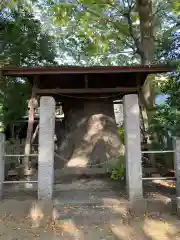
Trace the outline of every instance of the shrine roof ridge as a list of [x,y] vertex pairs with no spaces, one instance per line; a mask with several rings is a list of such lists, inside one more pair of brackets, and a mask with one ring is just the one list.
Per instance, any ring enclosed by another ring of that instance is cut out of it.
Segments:
[[164,73],[172,71],[172,68],[167,64],[155,64],[151,65],[145,65],[123,66],[92,66],[88,67],[82,66],[43,66],[29,67],[7,66],[0,69],[2,75],[5,76],[14,76],[18,77],[25,76],[48,75],[54,75],[69,74],[73,75],[78,74],[86,75],[87,74],[107,74],[134,73],[143,73],[147,74]]

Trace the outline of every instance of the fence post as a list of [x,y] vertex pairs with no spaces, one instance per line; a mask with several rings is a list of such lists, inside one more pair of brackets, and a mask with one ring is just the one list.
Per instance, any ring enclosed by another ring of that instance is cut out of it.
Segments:
[[5,178],[4,174],[5,170],[4,155],[4,149],[5,137],[3,133],[0,133],[0,199],[2,199],[3,195],[3,188],[4,176]]
[[175,156],[175,160],[174,164],[175,168],[176,184],[176,203],[177,209],[177,213],[180,217],[180,139],[175,139],[174,142]]

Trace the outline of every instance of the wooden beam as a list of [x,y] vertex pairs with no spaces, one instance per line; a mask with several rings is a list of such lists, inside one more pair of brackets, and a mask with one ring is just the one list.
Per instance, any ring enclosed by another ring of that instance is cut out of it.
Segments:
[[38,87],[39,81],[39,76],[34,76],[33,81],[32,92],[30,100],[28,102],[28,124],[26,138],[24,153],[25,156],[23,160],[23,168],[24,172],[22,173],[25,177],[28,172],[29,168],[29,156],[31,149],[31,140],[33,132],[33,128],[35,115],[35,108],[37,107],[36,94],[35,89],[39,88]]
[[74,89],[63,89],[59,88],[53,89],[42,89],[36,88],[35,92],[37,93],[35,94],[81,94],[98,93],[133,93],[137,92],[137,87],[119,87],[115,88],[92,88]]
[[85,82],[85,88],[88,88],[88,76],[86,75],[84,76]]

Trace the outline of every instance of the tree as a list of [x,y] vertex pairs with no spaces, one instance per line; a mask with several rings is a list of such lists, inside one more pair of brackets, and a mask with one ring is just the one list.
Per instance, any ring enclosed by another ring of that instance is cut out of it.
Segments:
[[179,1],[169,1],[169,12],[172,14],[168,14],[167,19],[169,25],[167,25],[165,31],[164,30],[161,37],[161,41],[158,48],[158,53],[157,55],[159,59],[167,59],[170,64],[174,67],[174,71],[165,77],[164,81],[159,81],[158,84],[156,82],[156,89],[159,89],[160,93],[166,96],[164,103],[157,109],[154,120],[152,123],[153,129],[157,126],[162,130],[158,132],[160,136],[161,135],[167,135],[171,138],[175,136],[179,136],[180,124],[180,111],[179,107],[180,99],[179,95],[180,89],[179,78],[180,80],[180,40],[179,42],[180,36],[179,29],[180,23],[180,19],[179,15],[180,11],[179,5]]
[[[1,49],[0,60],[0,66],[6,65],[25,66],[30,66],[44,64],[54,64],[55,54],[52,37],[41,31],[41,25],[39,21],[34,19],[33,14],[28,13],[23,7],[23,6],[19,4],[18,9],[9,10],[8,17],[7,17],[5,12],[0,15],[0,21],[2,26],[0,34]],[[18,106],[18,110],[14,105],[15,101],[11,97],[13,93],[14,99],[20,102],[21,97],[23,97],[19,95],[19,87],[23,89],[26,85],[29,90],[24,92],[24,100],[29,97],[30,85],[19,79],[5,78],[1,78],[1,103],[3,107],[4,111],[4,122],[5,126],[9,124],[12,120],[14,121],[20,117],[20,113],[23,114],[25,113],[24,105],[25,105],[24,101],[22,107]],[[13,119],[11,114],[13,111]],[[17,110],[15,115],[15,109]]]
[[[49,35],[42,31],[42,27],[40,21],[36,19],[32,13],[23,6],[20,1],[15,7],[11,8],[6,8],[1,11],[0,19],[1,25],[1,29],[0,36],[1,46],[0,63],[1,67],[5,65],[22,66],[48,65],[52,64],[56,64],[55,59],[55,49],[53,41],[53,37]],[[7,126],[12,126],[12,123],[24,115],[27,111],[27,106],[29,106],[33,99],[30,99],[27,105],[28,100],[31,95],[31,91],[32,87],[26,80],[9,78],[1,78],[1,95],[0,97],[2,109],[1,115],[1,119],[3,119],[4,128],[7,128]],[[33,127],[33,122],[34,114],[32,114],[28,125],[26,143],[25,150],[25,154],[30,154],[30,146],[31,138]],[[25,168],[27,168],[28,158],[24,158],[25,162],[24,161]],[[34,113],[34,106],[31,106],[31,110],[33,108]]]
[[159,109],[156,113],[155,119],[159,124],[163,130],[164,131],[169,134],[171,138],[176,136],[180,136],[179,134],[180,126],[180,107],[179,109],[180,99],[179,95],[180,91],[180,85],[179,81],[180,77],[180,45],[179,40],[180,36],[179,32],[174,32],[171,36],[167,42],[166,40],[166,51],[163,51],[164,57],[166,57],[173,65],[175,70],[170,74],[167,75],[165,81],[164,81],[158,86],[161,92],[162,93],[166,95],[166,98],[164,103],[161,107],[160,112]]

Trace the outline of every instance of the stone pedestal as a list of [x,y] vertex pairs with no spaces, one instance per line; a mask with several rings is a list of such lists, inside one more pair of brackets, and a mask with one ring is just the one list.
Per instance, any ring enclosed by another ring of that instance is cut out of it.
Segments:
[[124,100],[123,98],[124,110],[124,121],[125,141],[125,145],[126,169],[127,189],[128,187],[129,200],[133,203],[142,199],[143,198],[142,183],[142,173],[141,154],[141,150],[140,127],[139,106],[138,101],[138,97],[135,93],[130,95],[125,95]]
[[55,100],[51,97],[41,97],[40,102],[40,119],[39,138],[39,142],[38,171],[38,199],[43,200],[50,200],[52,197],[53,190],[54,174],[54,143],[55,121]]

